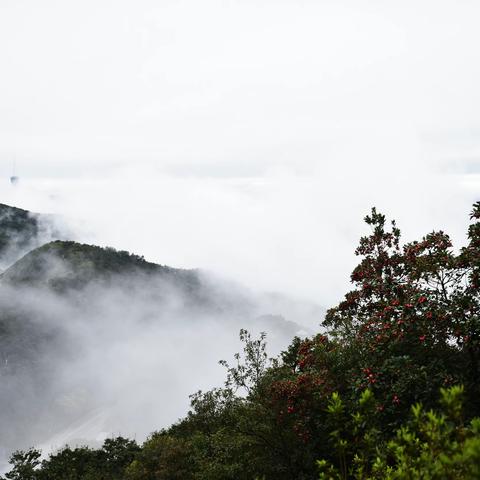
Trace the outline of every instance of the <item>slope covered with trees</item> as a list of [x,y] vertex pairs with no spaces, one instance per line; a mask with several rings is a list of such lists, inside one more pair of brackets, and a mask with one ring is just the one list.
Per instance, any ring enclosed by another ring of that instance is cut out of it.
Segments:
[[[106,431],[150,431],[145,424],[142,408],[150,409],[152,391],[162,392],[163,386],[157,371],[165,377],[174,376],[176,369],[185,368],[193,376],[200,368],[200,361],[193,369],[186,366],[187,358],[173,347],[176,337],[182,336],[182,347],[187,353],[198,346],[199,340],[215,331],[217,338],[224,338],[244,324],[275,332],[286,343],[301,327],[277,315],[267,315],[278,311],[259,308],[254,297],[234,284],[225,285],[200,271],[173,268],[148,262],[142,257],[127,252],[69,241],[54,241],[31,250],[0,275],[0,423],[0,465],[7,451],[33,444],[52,441],[56,446],[64,443],[63,437],[86,440],[94,438]],[[135,377],[122,380],[125,371],[136,369],[149,380],[141,385]],[[183,413],[180,407],[172,406],[165,425]],[[177,393],[180,386],[166,394],[174,399]],[[150,356],[153,360],[144,366],[144,359]]]
[[43,215],[3,204],[0,204],[0,271],[12,264],[27,252],[41,245],[46,242],[59,238],[62,236],[55,224],[53,216],[49,215]]
[[87,286],[90,282],[114,281],[115,277],[126,276],[134,277],[141,275],[155,277],[168,277],[170,281],[174,282],[193,292],[195,288],[199,289],[201,283],[197,272],[193,270],[187,270],[177,269],[148,262],[143,257],[124,251],[119,251],[109,247],[105,248],[93,245],[82,244],[72,241],[63,241],[57,240],[43,245],[31,251],[0,275],[0,282],[16,286],[48,287],[56,291],[77,290]]
[[402,245],[399,228],[374,209],[365,219],[372,233],[361,239],[356,252],[360,260],[351,277],[353,288],[339,305],[329,310],[321,333],[305,339],[294,338],[288,349],[275,359],[268,359],[264,335],[257,339],[242,331],[243,353],[236,355],[233,364],[222,362],[228,372],[224,387],[192,395],[190,413],[170,428],[153,433],[142,446],[121,438],[109,440],[101,449],[67,447],[41,462],[37,451],[17,452],[12,458],[12,471],[5,476],[9,479],[128,479],[132,480],[193,479],[379,479],[475,479],[479,477],[480,453],[480,202],[473,206],[466,247],[456,251],[445,232],[433,232],[418,241]]

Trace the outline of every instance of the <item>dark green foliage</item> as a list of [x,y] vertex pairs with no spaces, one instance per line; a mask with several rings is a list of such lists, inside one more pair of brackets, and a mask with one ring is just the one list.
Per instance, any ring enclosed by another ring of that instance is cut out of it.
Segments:
[[[117,463],[114,473],[106,467],[106,450],[65,449],[41,464],[36,479],[56,465],[64,465],[61,470],[81,475],[61,478],[153,480],[171,479],[302,480],[319,478],[332,479],[470,479],[479,478],[480,452],[480,271],[480,203],[476,203],[472,213],[467,246],[457,253],[444,232],[432,232],[419,241],[401,245],[399,230],[393,222],[389,229],[385,217],[374,209],[365,221],[372,229],[371,235],[362,238],[356,252],[361,258],[351,277],[354,288],[339,305],[328,312],[323,333],[306,339],[295,338],[279,359],[270,360],[266,353],[265,336],[255,339],[242,329],[243,353],[234,356],[234,364],[220,362],[228,369],[224,387],[191,396],[191,410],[185,418],[166,430],[153,434],[139,449]],[[13,475],[20,467],[29,480],[36,457],[24,459],[21,455],[14,461]],[[88,246],[90,254],[81,257],[80,270],[96,264],[95,255],[101,251]],[[74,244],[50,244],[46,249],[62,248],[75,261],[75,250],[87,248]],[[119,256],[117,261],[140,265],[143,259]],[[102,268],[115,270],[106,254]]]
[[71,448],[67,446],[58,452],[51,455],[48,459],[40,461],[40,452],[33,449],[24,452],[20,451],[13,454],[10,461],[13,467],[10,472],[5,475],[5,479],[10,480],[120,480],[124,478],[124,471],[132,462],[140,450],[136,442],[120,437],[105,440],[102,448],[97,450],[86,447]]
[[176,270],[146,262],[144,258],[124,251],[117,251],[112,248],[102,248],[97,246],[81,244],[71,241],[54,241],[34,250],[21,259],[2,276],[5,281],[17,286],[27,285],[38,286],[45,285],[57,290],[75,289],[86,285],[90,282],[110,278],[114,275],[141,273],[168,273]]
[[30,244],[31,240],[37,236],[39,232],[39,226],[38,215],[32,213],[21,209],[0,204],[0,256],[11,246],[15,245],[19,248],[25,247]]
[[[392,422],[408,412],[409,405],[420,400],[429,406],[433,405],[438,388],[455,383],[464,383],[471,413],[480,414],[478,371],[479,367],[479,289],[475,279],[478,268],[478,229],[476,221],[469,229],[470,243],[459,255],[455,254],[448,236],[441,232],[434,232],[426,236],[419,242],[413,242],[401,247],[399,229],[393,223],[391,231],[386,228],[385,218],[374,210],[366,220],[373,228],[372,236],[362,238],[356,253],[364,257],[351,276],[356,289],[346,295],[345,300],[337,307],[328,312],[326,325],[332,327],[332,332],[343,344],[349,346],[353,362],[348,374],[353,381],[350,387],[356,394],[367,387],[371,387],[384,407],[384,422]],[[480,207],[477,203],[472,218],[476,220]]]
[[413,405],[409,416],[390,438],[382,439],[377,428],[378,420],[375,416],[375,400],[370,390],[364,391],[357,406],[357,410],[352,413],[347,413],[338,394],[332,395],[327,411],[334,428],[331,433],[332,447],[336,452],[338,457],[336,464],[327,460],[317,461],[321,479],[351,479],[405,480],[422,478],[432,480],[455,479],[474,480],[480,478],[480,418],[475,418],[465,424],[462,413],[462,400],[463,388],[457,386],[441,390],[441,407],[439,411],[427,410],[420,404]]
[[52,215],[34,213],[21,209],[2,204],[0,204],[0,271],[4,270],[27,253],[47,242],[57,239],[63,238],[69,235],[68,230],[64,225],[60,230],[58,226],[59,218]]
[[194,465],[191,463],[190,446],[190,442],[181,438],[169,435],[165,433],[155,433],[144,444],[141,452],[133,462],[128,467],[126,471],[126,478],[133,480],[154,480],[158,479],[173,480],[189,480],[193,478]]
[[40,459],[41,453],[37,450],[31,449],[25,452],[21,451],[15,452],[11,457],[10,462],[12,469],[5,475],[5,479],[10,480],[37,480],[37,472],[36,468],[41,464]]
[[4,269],[30,250],[39,246],[40,242],[39,235],[41,234],[42,226],[41,220],[45,221],[47,217],[32,213],[21,209],[0,204],[0,271]]
[[[69,241],[53,241],[33,250],[0,275],[0,286],[46,288],[51,292],[61,294],[79,294],[86,288],[103,286],[107,287],[116,286],[130,291],[147,290],[148,294],[156,292],[158,297],[153,301],[161,301],[161,292],[174,288],[185,297],[185,303],[194,306],[208,305],[212,300],[197,271],[173,268],[148,262],[143,257],[124,251],[118,251],[110,247],[105,248]],[[149,284],[152,288],[146,289]]]

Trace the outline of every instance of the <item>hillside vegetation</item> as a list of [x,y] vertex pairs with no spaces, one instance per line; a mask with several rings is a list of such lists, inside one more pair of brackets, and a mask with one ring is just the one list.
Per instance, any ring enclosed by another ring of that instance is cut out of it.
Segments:
[[53,240],[69,237],[70,233],[65,225],[60,226],[61,224],[60,218],[53,215],[36,213],[3,204],[0,204],[0,272],[10,266],[28,252],[44,244]]
[[39,223],[39,216],[25,210],[0,204],[0,260],[11,250],[15,250],[19,252],[27,250],[32,243],[33,239],[37,238],[40,230]]
[[[145,435],[144,417],[153,418],[141,411],[155,401],[149,397],[152,391],[162,392],[163,388],[157,372],[166,377],[174,376],[176,369],[183,368],[193,376],[202,373],[200,361],[190,368],[185,357],[172,346],[173,338],[183,332],[182,348],[187,351],[206,348],[198,340],[214,334],[218,338],[232,338],[231,333],[244,325],[260,330],[269,329],[284,344],[302,328],[297,324],[282,317],[274,302],[261,302],[247,290],[232,283],[219,281],[200,271],[173,268],[148,262],[142,257],[127,252],[69,241],[53,241],[29,251],[0,275],[0,426],[0,468],[6,452],[33,444],[47,443],[65,435],[84,441],[94,439],[104,431],[136,431],[140,427]],[[126,382],[120,381],[127,369],[135,369],[137,364],[148,381],[138,386],[136,378],[126,378]],[[169,413],[163,424],[169,423],[182,413],[178,406],[178,413]],[[177,390],[185,386],[173,388],[164,394],[176,400]],[[147,366],[142,364],[149,355],[152,359]],[[77,427],[87,424],[88,433]],[[136,385],[136,396],[129,385]],[[206,375],[212,376],[214,364]],[[141,344],[139,353],[133,345]],[[120,417],[122,425],[115,423]]]
[[402,245],[399,228],[374,209],[365,220],[372,230],[370,235],[361,239],[356,252],[360,260],[351,277],[353,288],[339,305],[329,310],[321,333],[305,339],[294,338],[288,349],[275,359],[267,358],[265,335],[253,339],[247,331],[240,331],[245,351],[235,356],[234,364],[222,362],[226,370],[226,382],[220,389],[192,394],[190,412],[170,428],[153,433],[142,446],[121,437],[107,440],[101,449],[68,446],[42,461],[37,450],[18,452],[11,458],[12,468],[6,479],[128,479],[132,480],[245,479],[478,479],[480,471],[480,202],[473,207],[467,246],[456,252],[445,232],[433,232],[418,241]]
[[165,275],[173,277],[182,277],[183,282],[193,281],[195,277],[194,271],[176,269],[147,262],[144,258],[126,251],[118,251],[112,248],[104,248],[93,245],[82,244],[72,241],[62,241],[58,240],[46,244],[28,253],[0,276],[0,281],[19,286],[29,285],[34,286],[44,285],[58,290],[79,288],[93,281],[111,279],[115,276],[140,274]]

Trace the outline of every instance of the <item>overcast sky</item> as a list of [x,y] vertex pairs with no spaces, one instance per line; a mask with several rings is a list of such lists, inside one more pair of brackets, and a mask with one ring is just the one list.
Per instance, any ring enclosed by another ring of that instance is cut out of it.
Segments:
[[[31,209],[60,213],[74,220],[83,239],[135,251],[154,261],[175,266],[209,268],[258,289],[283,291],[331,305],[345,292],[357,239],[367,231],[361,220],[373,204],[398,221],[408,240],[438,227],[449,231],[459,243],[463,242],[471,203],[479,198],[480,174],[480,5],[478,1],[255,0],[183,1],[111,0],[54,1],[0,0],[0,201]],[[14,159],[21,184],[15,188],[9,185]]]

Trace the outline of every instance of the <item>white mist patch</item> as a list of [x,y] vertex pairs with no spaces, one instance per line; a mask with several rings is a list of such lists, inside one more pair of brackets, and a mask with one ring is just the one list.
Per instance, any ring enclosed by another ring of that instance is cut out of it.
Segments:
[[410,145],[397,151],[395,157],[399,161],[382,162],[383,150],[378,148],[373,159],[366,164],[351,165],[342,160],[350,145],[347,141],[338,148],[338,161],[319,162],[310,176],[275,172],[262,177],[232,178],[175,177],[151,167],[143,168],[141,173],[128,169],[117,170],[112,177],[92,179],[34,179],[24,183],[10,199],[18,201],[21,206],[56,213],[67,219],[74,238],[83,242],[124,249],[143,255],[150,261],[185,268],[201,268],[248,285],[258,291],[275,291],[327,305],[334,305],[349,287],[349,276],[356,263],[354,250],[360,236],[369,232],[362,219],[373,205],[397,221],[407,240],[420,237],[433,228],[449,230],[458,245],[465,243],[464,227],[474,197],[472,188],[466,192],[464,185],[449,176],[443,176],[415,157],[407,161]]
[[[79,260],[85,264],[72,271],[73,262],[78,262],[81,248],[115,256],[121,254],[58,241],[23,258],[0,278],[1,312],[4,317],[6,332],[0,346],[9,366],[0,368],[1,375],[10,382],[10,388],[0,388],[1,404],[13,406],[9,412],[0,412],[5,437],[1,446],[5,451],[37,445],[49,451],[64,445],[95,444],[106,436],[120,434],[141,440],[154,430],[167,427],[185,414],[189,405],[189,395],[200,389],[206,390],[223,383],[226,371],[217,363],[221,359],[230,359],[241,347],[238,338],[239,328],[248,328],[254,336],[265,330],[268,334],[270,355],[274,355],[288,346],[293,336],[305,330],[300,324],[280,317],[281,310],[288,304],[292,313],[298,303],[286,299],[255,294],[231,282],[227,283],[201,272],[154,268],[153,273],[134,269],[126,273],[109,275],[102,271],[91,280],[92,265],[87,254]],[[62,245],[76,250],[74,254],[61,249]]]

